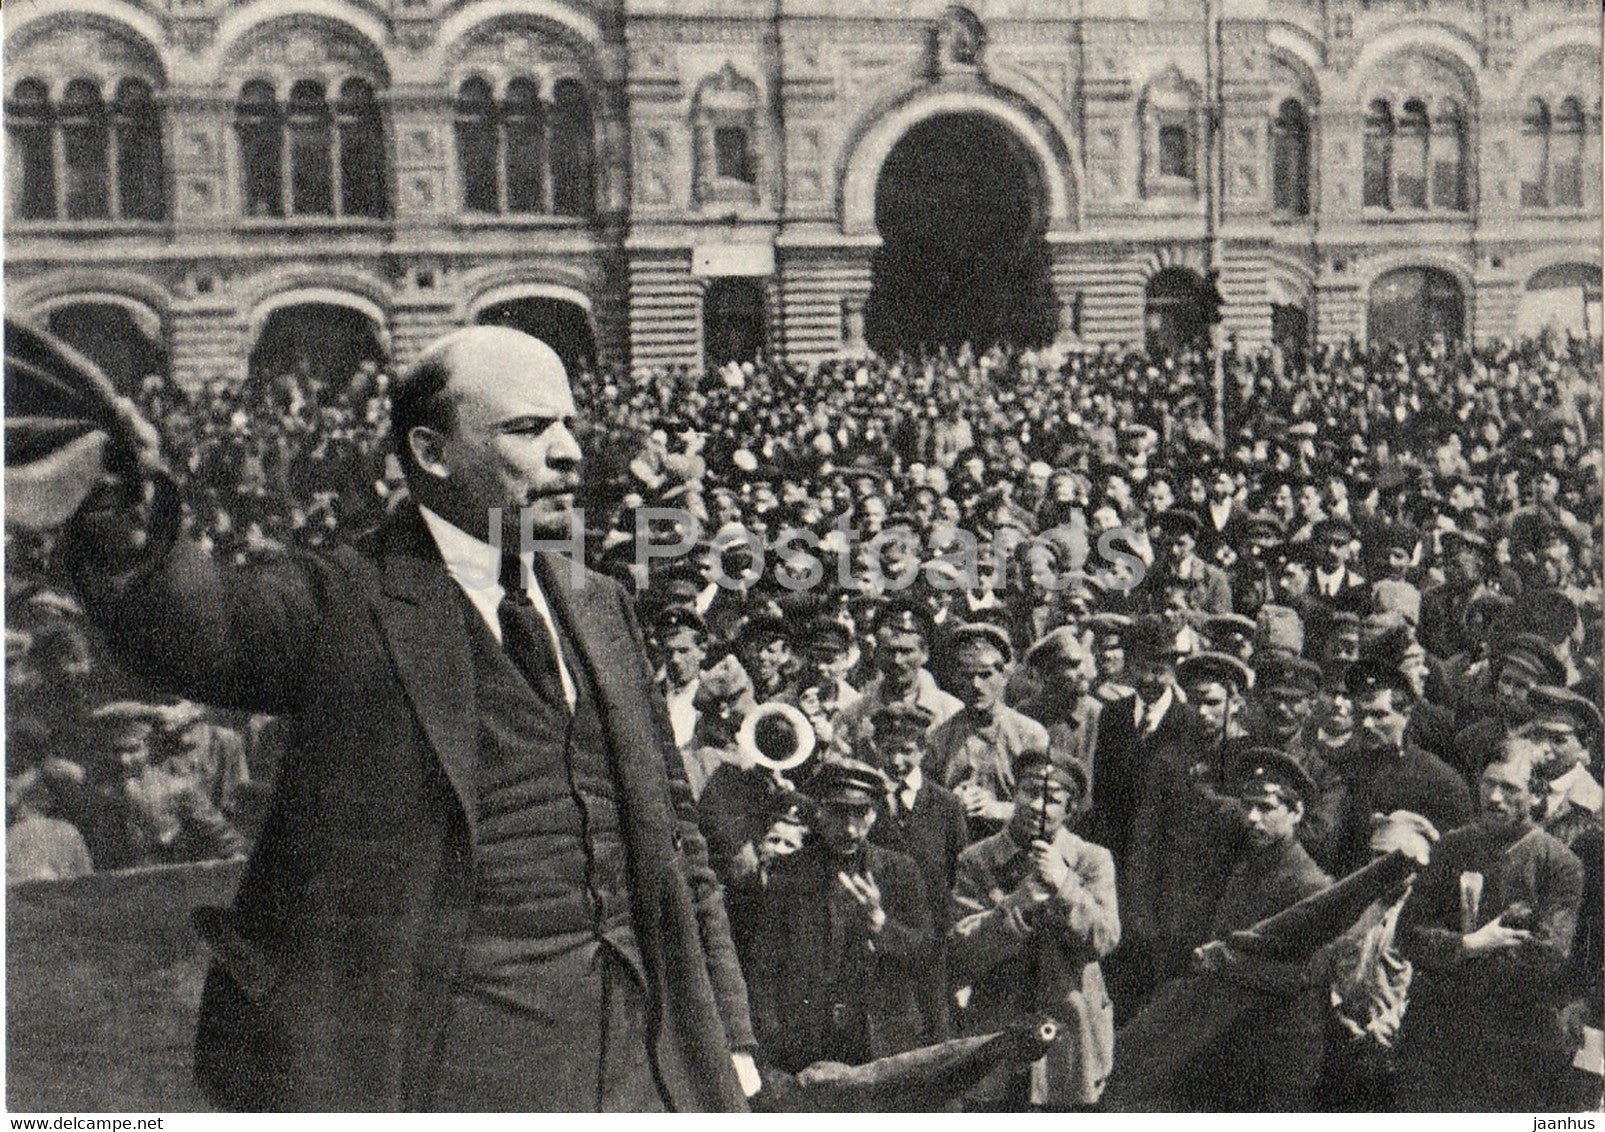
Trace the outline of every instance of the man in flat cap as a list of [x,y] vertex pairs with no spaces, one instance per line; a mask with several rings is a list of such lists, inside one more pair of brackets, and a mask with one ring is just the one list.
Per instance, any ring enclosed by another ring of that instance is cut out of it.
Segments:
[[1041,637],[1028,651],[1026,661],[1038,681],[1035,694],[1017,705],[1019,711],[1042,724],[1048,730],[1050,755],[1058,762],[1077,762],[1090,777],[1102,704],[1091,692],[1091,684],[1096,672],[1094,655],[1072,627],[1062,626]]
[[966,1032],[979,1033],[1049,1015],[1060,1024],[1060,1035],[1046,1057],[1026,1070],[1009,1068],[993,1074],[972,1091],[971,1106],[983,1110],[1068,1109],[1090,1105],[1099,1099],[1113,1064],[1114,1022],[1099,963],[1120,941],[1120,927],[1113,860],[1106,850],[1073,834],[1065,821],[1086,794],[1086,779],[1077,764],[1060,764],[1036,750],[1019,762],[1011,816],[1003,829],[969,847],[961,857],[952,897],[954,924],[949,941],[953,980],[968,990],[962,1024]]
[[1230,613],[1204,617],[1201,628],[1210,650],[1222,652],[1231,655],[1244,662],[1252,662],[1257,625],[1254,619],[1239,613]]
[[1443,835],[1405,908],[1399,931],[1407,954],[1418,966],[1401,1058],[1400,1102],[1405,1111],[1556,1111],[1560,1106],[1556,1086],[1562,1081],[1572,1050],[1558,1024],[1556,1012],[1569,991],[1564,976],[1582,893],[1584,866],[1573,853],[1535,824],[1535,764],[1541,753],[1527,739],[1505,738],[1481,773],[1477,821]]
[[1204,560],[1197,552],[1201,528],[1200,519],[1194,511],[1172,507],[1155,517],[1152,527],[1152,537],[1156,560],[1139,590],[1149,595],[1149,612],[1165,613],[1172,607],[1166,594],[1175,594],[1185,609],[1211,614],[1232,612],[1231,585],[1224,571]]
[[[701,682],[702,664],[706,656],[706,627],[694,610],[684,606],[669,606],[660,613],[653,624],[649,641],[661,664],[659,683],[667,705],[675,743],[684,756],[688,751],[699,715],[695,703]],[[699,795],[712,768],[694,767],[688,758],[687,769],[693,793]]]
[[804,674],[801,681],[803,688],[816,687],[822,690],[820,707],[827,719],[858,701],[860,694],[847,679],[845,674],[855,661],[852,632],[848,624],[838,617],[822,614],[811,619],[803,630],[800,641]]
[[1003,697],[1014,655],[1005,630],[986,621],[960,625],[948,635],[955,683],[964,707],[931,731],[927,760],[931,772],[955,793],[964,805],[972,837],[986,836],[1000,829],[1011,813],[1015,779],[1014,766],[1026,751],[1047,751],[1049,744],[1048,732],[1039,722],[1004,704]]
[[861,690],[861,699],[840,711],[833,721],[835,749],[844,754],[869,731],[871,717],[881,707],[894,702],[914,703],[932,714],[933,725],[943,722],[964,706],[958,698],[941,689],[927,667],[934,628],[929,612],[915,600],[898,598],[878,608],[871,622],[874,640],[873,662],[875,673]]
[[1471,782],[1476,780],[1484,763],[1502,740],[1531,718],[1530,692],[1537,685],[1565,686],[1567,673],[1550,641],[1535,633],[1525,632],[1502,638],[1482,677],[1466,681],[1463,716],[1469,720],[1457,732],[1453,741],[1457,765]]
[[1085,617],[1079,624],[1091,635],[1090,646],[1094,657],[1095,671],[1092,690],[1095,697],[1104,705],[1131,696],[1134,690],[1127,680],[1125,672],[1125,649],[1124,638],[1132,623],[1131,617],[1119,613],[1099,612]]
[[187,765],[167,759],[160,745],[164,708],[135,701],[113,701],[91,712],[90,721],[98,731],[99,749],[91,752],[86,766],[60,757],[45,760],[41,775],[54,791],[62,816],[80,829],[97,871],[155,864],[174,864],[244,855],[248,842],[208,796]]
[[1252,747],[1240,752],[1228,774],[1228,789],[1239,801],[1247,848],[1223,886],[1206,935],[1212,942],[1200,949],[1197,962],[1252,1001],[1198,1068],[1188,1092],[1201,1111],[1311,1111],[1323,1042],[1324,990],[1306,972],[1302,961],[1287,962],[1241,955],[1230,944],[1230,936],[1330,886],[1331,879],[1304,850],[1297,833],[1313,783],[1295,759],[1273,748]]
[[929,1035],[943,1038],[950,1032],[944,942],[949,925],[949,894],[954,884],[958,858],[970,842],[964,807],[951,791],[925,774],[923,769],[931,722],[930,714],[916,704],[891,703],[878,710],[871,719],[872,731],[867,742],[866,758],[887,776],[889,787],[884,814],[874,823],[870,835],[872,843],[907,854],[918,865],[936,939],[929,959],[934,975],[920,984],[923,991],[921,1005]]
[[1345,688],[1355,707],[1355,736],[1339,769],[1350,795],[1337,835],[1333,861],[1335,875],[1344,875],[1365,863],[1372,814],[1405,810],[1420,814],[1442,833],[1456,829],[1472,818],[1472,798],[1464,780],[1452,767],[1405,739],[1416,700],[1408,679],[1395,664],[1368,659],[1351,666],[1345,677]]
[[777,612],[761,611],[748,618],[738,634],[738,649],[744,666],[753,680],[755,697],[760,703],[780,699],[795,701],[798,686],[799,662],[793,642],[794,627]]
[[749,968],[753,1021],[765,1062],[792,1074],[819,1060],[858,1065],[924,1044],[927,1034],[921,1008],[921,982],[933,977],[928,960],[935,938],[917,864],[908,855],[870,843],[869,837],[889,787],[880,770],[856,760],[836,760],[825,763],[807,786],[817,808],[803,849],[777,861],[764,888]]
[[1347,808],[1347,790],[1339,770],[1328,761],[1328,754],[1314,738],[1314,719],[1323,676],[1319,666],[1298,656],[1273,655],[1264,656],[1255,668],[1256,678],[1249,711],[1249,730],[1255,744],[1282,751],[1297,761],[1315,785],[1304,794],[1305,812],[1300,824],[1300,839],[1315,859],[1330,868],[1336,862],[1338,830]]
[[1471,601],[1480,594],[1492,592],[1485,581],[1492,563],[1490,546],[1480,535],[1451,528],[1439,537],[1439,559],[1446,581],[1424,591],[1421,599],[1419,629],[1422,642],[1433,655],[1446,659],[1469,652],[1478,643],[1466,636],[1466,611]]

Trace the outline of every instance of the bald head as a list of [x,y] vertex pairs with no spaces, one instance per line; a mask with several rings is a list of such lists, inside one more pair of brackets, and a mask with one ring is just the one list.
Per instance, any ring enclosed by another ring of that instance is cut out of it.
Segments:
[[456,331],[431,344],[398,384],[393,397],[392,424],[396,445],[416,499],[475,537],[487,536],[490,508],[502,508],[505,522],[516,522],[519,510],[530,510],[537,532],[565,533],[579,475],[580,451],[572,432],[576,412],[564,365],[550,346],[522,332],[505,327],[477,326]]

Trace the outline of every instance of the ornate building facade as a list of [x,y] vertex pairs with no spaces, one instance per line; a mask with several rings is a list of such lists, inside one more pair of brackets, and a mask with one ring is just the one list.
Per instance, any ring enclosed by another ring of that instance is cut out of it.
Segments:
[[762,349],[799,362],[950,334],[1168,345],[1194,331],[1205,271],[1218,270],[1226,328],[1243,343],[1447,335],[1485,341],[1549,322],[1599,332],[1601,9],[1567,0],[853,0],[14,0],[4,40],[8,144],[6,303],[88,346],[122,380],[162,365],[186,382],[243,378],[260,366],[350,364],[353,348],[407,361],[434,334],[477,319],[523,324],[561,342],[563,350],[646,366],[718,362]]

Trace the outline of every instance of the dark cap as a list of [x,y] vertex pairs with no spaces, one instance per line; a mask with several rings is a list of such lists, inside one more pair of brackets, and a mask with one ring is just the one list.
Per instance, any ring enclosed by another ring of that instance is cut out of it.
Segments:
[[1241,614],[1229,613],[1206,616],[1201,624],[1204,635],[1212,640],[1240,637],[1251,641],[1257,630],[1256,621]]
[[1053,759],[1047,750],[1031,749],[1021,753],[1016,761],[1014,768],[1016,782],[1033,778],[1040,779],[1045,776],[1072,791],[1078,799],[1087,797],[1090,791],[1090,782],[1086,769],[1075,761],[1061,761]]
[[1344,676],[1344,687],[1350,698],[1357,701],[1372,696],[1385,689],[1393,689],[1407,701],[1413,701],[1413,693],[1408,679],[1397,664],[1380,657],[1370,657],[1359,660],[1350,666]]
[[859,806],[872,806],[884,799],[888,791],[888,781],[880,771],[866,763],[849,759],[836,759],[824,763],[810,781],[807,788],[810,795],[821,804],[835,804]]
[[1069,662],[1077,664],[1086,664],[1092,660],[1091,650],[1084,644],[1080,636],[1070,626],[1061,626],[1046,634],[1032,645],[1026,655],[1026,661],[1032,668],[1045,668],[1058,663]]
[[1240,797],[1276,797],[1285,802],[1301,800],[1314,794],[1318,787],[1299,763],[1285,752],[1269,747],[1250,747],[1238,754],[1230,767],[1228,778],[1230,793]]
[[1177,655],[1176,634],[1161,616],[1148,615],[1134,619],[1122,636],[1122,644],[1132,658],[1170,659]]
[[1501,655],[1497,656],[1492,665],[1493,675],[1496,680],[1501,672],[1508,664],[1516,664],[1528,670],[1539,683],[1564,686],[1566,682],[1565,668],[1554,654],[1552,645],[1543,637],[1533,633],[1517,633],[1508,643]]
[[1385,523],[1378,532],[1378,544],[1382,550],[1397,549],[1413,551],[1420,539],[1420,532],[1408,523],[1400,522]]
[[707,634],[707,627],[702,618],[690,606],[672,605],[663,609],[655,618],[653,624],[654,635],[660,640],[665,640],[682,630],[689,630],[700,636]]
[[1150,523],[1153,527],[1173,537],[1187,535],[1196,540],[1200,537],[1202,526],[1198,515],[1189,510],[1172,507],[1156,515]]
[[791,638],[790,627],[784,618],[772,613],[760,613],[751,617],[742,625],[738,637],[741,644],[748,647],[762,647],[776,640],[785,640],[789,645]]
[[1578,625],[1578,612],[1574,603],[1562,592],[1552,589],[1522,592],[1516,599],[1510,614],[1510,628],[1519,633],[1533,633],[1543,638],[1553,645],[1558,645],[1572,635]]
[[1240,691],[1252,685],[1255,675],[1246,664],[1236,657],[1217,651],[1204,651],[1187,656],[1176,665],[1177,680],[1185,687],[1207,682],[1215,682]]
[[1328,516],[1315,524],[1311,531],[1311,542],[1318,545],[1330,542],[1334,535],[1342,535],[1346,540],[1351,540],[1357,535],[1357,528],[1353,522],[1340,516]]
[[1322,678],[1322,671],[1318,665],[1300,656],[1276,652],[1257,659],[1255,670],[1257,687],[1264,692],[1279,688],[1292,690],[1305,694],[1312,694],[1319,690]]
[[887,602],[876,611],[873,626],[875,632],[917,633],[928,642],[932,636],[933,624],[930,612],[919,602],[907,599],[901,599]]
[[1261,536],[1269,536],[1279,540],[1284,539],[1287,533],[1286,525],[1279,515],[1269,510],[1262,510],[1251,513],[1245,520],[1245,532],[1248,537]]
[[833,617],[819,616],[810,621],[802,632],[801,641],[804,647],[812,649],[830,648],[843,653],[851,647],[851,635],[847,626]]
[[1592,736],[1600,736],[1602,729],[1602,718],[1599,706],[1584,696],[1567,688],[1553,685],[1537,685],[1529,692],[1528,703],[1537,716],[1564,715],[1571,718],[1578,730]]
[[1133,619],[1127,615],[1109,612],[1098,612],[1082,619],[1081,623],[1094,633],[1095,638],[1094,645],[1096,647],[1097,640],[1113,636],[1119,639],[1123,645],[1125,636],[1133,624]]
[[1005,664],[1012,663],[1013,649],[1008,634],[998,625],[983,621],[959,624],[950,631],[948,639],[952,651],[955,655],[966,648],[984,644],[999,650]]
[[934,723],[934,716],[930,711],[916,703],[894,701],[879,708],[871,715],[870,721],[875,741],[885,743],[895,738],[912,735],[923,739]]

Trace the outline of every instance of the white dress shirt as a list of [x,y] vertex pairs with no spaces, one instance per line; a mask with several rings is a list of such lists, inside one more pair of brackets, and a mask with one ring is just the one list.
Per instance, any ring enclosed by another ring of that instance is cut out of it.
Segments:
[[[419,511],[439,550],[449,574],[469,598],[497,641],[502,641],[498,609],[505,592],[500,583],[500,554],[497,548],[463,531],[420,504]],[[521,553],[528,595],[548,633],[557,663],[566,701],[571,711],[577,702],[576,685],[566,665],[551,612],[532,570],[534,551]]]

